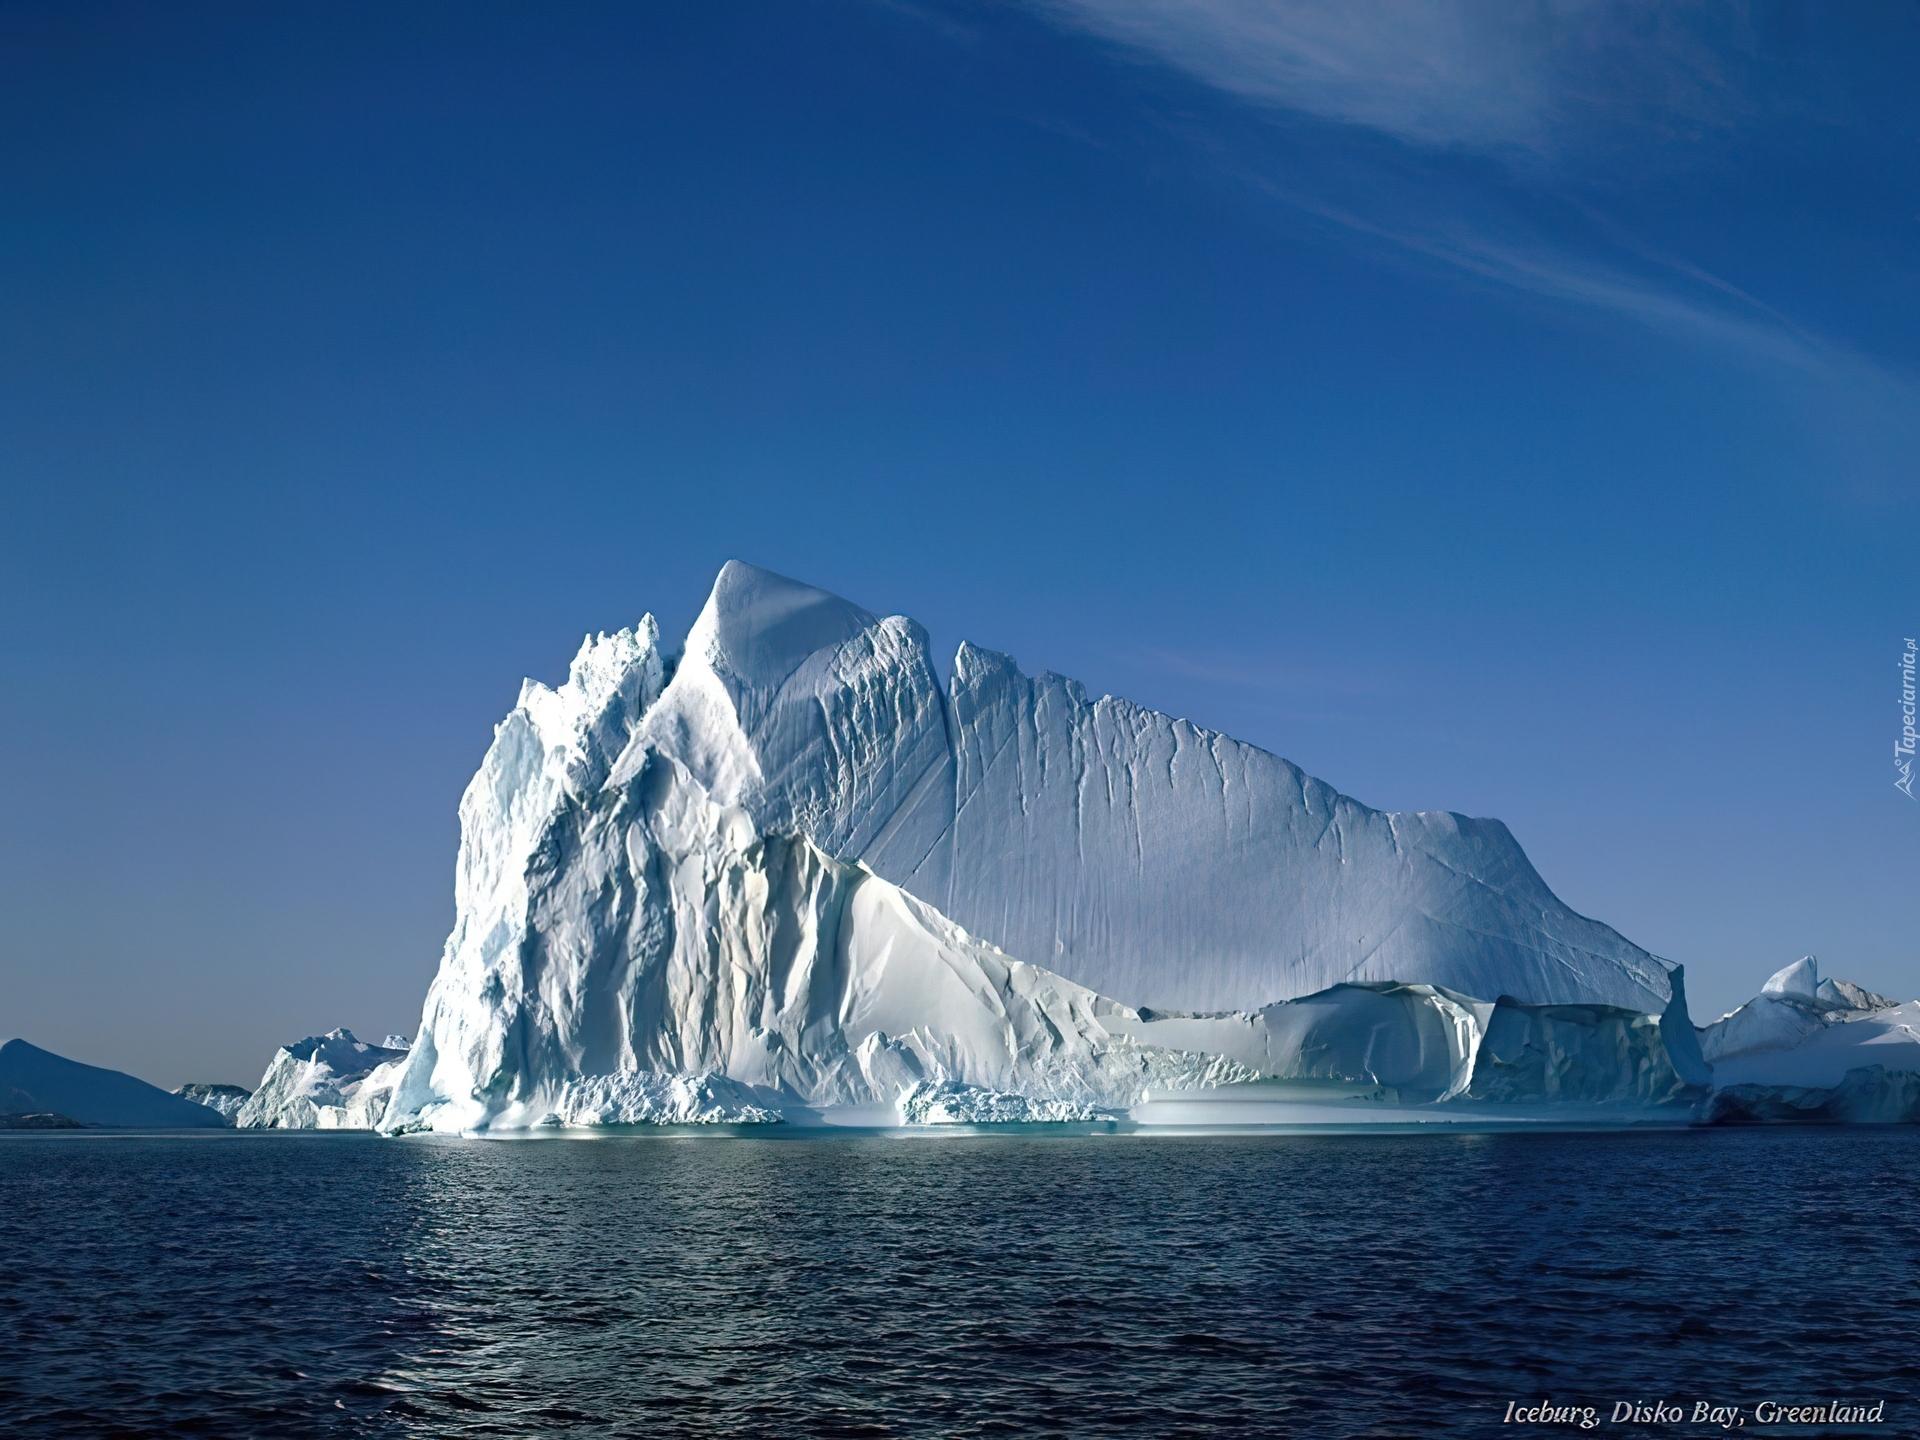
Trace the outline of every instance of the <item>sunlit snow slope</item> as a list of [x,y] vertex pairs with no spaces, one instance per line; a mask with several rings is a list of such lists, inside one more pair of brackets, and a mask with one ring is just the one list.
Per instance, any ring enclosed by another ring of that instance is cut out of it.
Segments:
[[671,683],[612,772],[616,784],[637,777],[654,754],[677,758],[719,803],[741,805],[761,833],[802,832],[835,858],[858,859],[999,948],[1130,1004],[1195,1009],[1253,1008],[1351,980],[1433,982],[1473,995],[1658,1010],[1668,994],[1665,966],[1606,926],[1573,913],[1549,891],[1503,824],[1446,813],[1390,814],[1366,808],[1272,754],[1112,697],[1089,700],[1078,683],[1050,674],[1027,678],[1008,657],[963,643],[948,694],[937,683],[923,629],[903,617],[880,619],[834,596],[735,561],[723,569]]

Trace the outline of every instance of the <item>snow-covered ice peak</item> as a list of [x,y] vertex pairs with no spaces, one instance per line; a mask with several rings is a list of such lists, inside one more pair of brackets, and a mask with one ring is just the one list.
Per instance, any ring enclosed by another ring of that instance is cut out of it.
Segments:
[[336,1075],[347,1076],[361,1074],[392,1056],[385,1048],[358,1040],[348,1028],[340,1027],[322,1036],[309,1037],[285,1047],[286,1053],[297,1060],[318,1066],[323,1064]]
[[1816,1001],[1820,984],[1816,957],[1806,956],[1777,971],[1762,986],[1761,994],[1811,1002]]
[[1817,957],[1806,956],[1777,971],[1764,983],[1757,999],[1788,1001],[1818,1011],[1888,1009],[1899,1003],[1847,981],[1819,976]]
[[609,784],[630,784],[653,756],[671,757],[715,802],[742,807],[762,833],[802,833],[836,858],[865,858],[900,815],[913,812],[951,770],[946,709],[923,628],[905,617],[880,618],[831,594],[736,560],[726,564],[690,633],[672,680],[612,772]]
[[669,757],[715,802],[740,807],[760,834],[803,834],[834,858],[858,860],[988,941],[1125,1002],[1166,1008],[1249,1009],[1344,982],[1414,979],[1534,1003],[1599,1003],[1658,1012],[1668,997],[1667,966],[1604,925],[1571,912],[1538,876],[1504,825],[1445,812],[1391,814],[1372,810],[1261,749],[1110,696],[1093,701],[1075,681],[1050,673],[1028,678],[1008,656],[965,642],[944,690],[932,665],[925,631],[906,617],[881,617],[824,592],[735,560],[724,568],[689,638],[684,658],[606,782],[633,790],[653,758]]
[[707,602],[687,636],[686,655],[702,661],[744,695],[773,695],[811,656],[834,651],[878,623],[874,615],[830,593],[735,559],[723,566]]
[[1867,990],[1850,982],[1828,978],[1821,981],[1816,993],[1817,1000],[1823,1007],[1833,1010],[1872,1010],[1892,1008],[1900,1002]]
[[554,690],[532,679],[524,680],[516,714],[524,714],[547,752],[547,758],[564,772],[572,770],[575,788],[596,787],[605,777],[606,768],[625,746],[634,727],[657,698],[664,684],[664,660],[659,650],[657,621],[648,613],[636,626],[614,632],[588,635],[570,665],[568,680]]

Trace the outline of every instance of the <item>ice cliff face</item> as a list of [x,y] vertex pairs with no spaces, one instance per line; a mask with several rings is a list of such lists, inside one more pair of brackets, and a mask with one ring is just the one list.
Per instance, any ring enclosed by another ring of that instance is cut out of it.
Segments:
[[675,771],[637,807],[610,797],[570,837],[564,866],[530,878],[519,944],[490,952],[488,943],[452,952],[429,996],[421,1034],[397,1089],[390,1129],[418,1125],[447,1130],[652,1121],[764,1121],[782,1118],[783,1106],[888,1107],[922,1081],[1082,1108],[1125,1106],[1148,1084],[1183,1085],[1255,1078],[1246,1066],[1135,1042],[1124,1029],[1138,1014],[972,938],[920,901],[862,867],[834,860],[802,837],[757,836],[739,809],[717,806]]
[[[1620,1026],[1667,1008],[1668,967],[1557,901],[1499,822],[1373,812],[1270,754],[1048,675],[1028,679],[1006,657],[964,645],[943,693],[921,628],[736,562],[726,566],[675,664],[662,653],[655,622],[588,640],[558,690],[528,682],[462,801],[455,923],[386,1127],[466,1128],[604,1119],[768,1118],[784,1105],[898,1105],[951,1114],[1009,1097],[1056,1110],[1127,1103],[1146,1087],[1204,1085],[1330,1064],[1327,1035],[1278,1003],[1313,996],[1357,1026],[1341,1073],[1431,1097],[1468,1092],[1485,1037],[1521,1022],[1539,1054],[1565,1054],[1571,1019],[1540,1019],[1539,1007],[1585,1007],[1592,1027]],[[1397,1038],[1368,1045],[1382,1005]]]
[[1416,980],[1490,998],[1506,993],[1533,1003],[1598,1003],[1657,1010],[1668,995],[1665,967],[1606,927],[1573,914],[1547,889],[1503,824],[1445,813],[1389,814],[1371,810],[1264,751],[1110,697],[1090,702],[1077,683],[1050,674],[1029,680],[1007,657],[963,645],[955,664],[952,697],[952,801],[933,806],[942,832],[923,856],[876,846],[876,869],[912,866],[897,878],[966,926],[1102,990],[1146,1005],[1245,1009],[1352,981]]
[[1251,1012],[1175,1017],[1153,1011],[1115,1026],[1134,1039],[1185,1048],[1241,1063],[1262,1081],[1333,1083],[1353,1096],[1416,1105],[1463,1101],[1530,1105],[1565,1102],[1586,1106],[1651,1107],[1689,1104],[1704,1097],[1712,1075],[1702,1058],[1680,994],[1661,1017],[1610,1006],[1526,1005],[1505,997],[1491,1004],[1432,985],[1348,984]]

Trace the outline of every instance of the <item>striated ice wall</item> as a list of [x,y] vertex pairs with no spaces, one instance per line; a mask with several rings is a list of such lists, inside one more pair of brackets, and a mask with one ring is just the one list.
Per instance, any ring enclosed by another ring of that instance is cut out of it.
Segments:
[[731,561],[690,634],[679,670],[614,770],[615,783],[633,777],[652,754],[673,755],[720,803],[741,805],[761,833],[803,833],[835,858],[858,859],[999,948],[1131,1004],[1196,1009],[1253,1008],[1348,981],[1413,981],[1533,1003],[1594,1003],[1657,1011],[1668,997],[1667,966],[1604,925],[1573,913],[1549,891],[1503,824],[1446,813],[1391,814],[1367,808],[1270,753],[1111,697],[1090,701],[1077,683],[1052,674],[1029,679],[1006,656],[962,644],[948,695],[941,694],[921,627],[899,616],[882,620],[828,593]]

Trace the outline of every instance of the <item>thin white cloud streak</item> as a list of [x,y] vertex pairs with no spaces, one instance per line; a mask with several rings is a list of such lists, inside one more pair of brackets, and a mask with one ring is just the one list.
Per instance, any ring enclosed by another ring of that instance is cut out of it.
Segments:
[[[1756,107],[1738,80],[1748,33],[1743,5],[1627,5],[1596,0],[1419,0],[1035,0],[1056,23],[1124,45],[1246,102],[1370,129],[1421,150],[1466,150],[1499,158],[1526,192],[1558,194],[1550,176],[1571,164],[1575,149],[1627,144],[1642,161],[1649,145],[1728,128]],[[1891,407],[1907,418],[1920,411],[1920,385],[1855,350],[1815,335],[1776,309],[1696,264],[1657,252],[1590,207],[1575,205],[1615,250],[1642,263],[1654,278],[1518,232],[1498,236],[1455,216],[1437,217],[1400,198],[1378,208],[1399,218],[1380,219],[1256,175],[1248,180],[1298,210],[1487,281],[1609,313],[1745,363],[1781,367],[1849,397]]]
[[1715,308],[1677,291],[1642,281],[1616,268],[1575,260],[1563,250],[1480,236],[1458,222],[1426,233],[1372,221],[1352,211],[1254,177],[1251,182],[1298,210],[1492,283],[1618,315],[1664,335],[1752,366],[1783,368],[1858,399],[1872,398],[1909,413],[1920,408],[1920,385],[1855,350],[1817,336],[1758,299],[1691,264],[1669,259],[1642,245],[1633,248],[1643,258],[1732,302],[1732,308]]
[[1686,133],[1724,127],[1748,107],[1726,60],[1746,29],[1743,5],[1625,5],[1597,0],[1390,0],[1036,0],[1058,22],[1150,54],[1212,86],[1252,102],[1368,127],[1418,145],[1552,155],[1577,139],[1599,111],[1662,131]]

